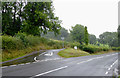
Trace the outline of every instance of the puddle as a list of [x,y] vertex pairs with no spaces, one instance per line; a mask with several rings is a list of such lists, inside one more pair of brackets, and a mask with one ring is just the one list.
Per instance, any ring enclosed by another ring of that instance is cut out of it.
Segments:
[[34,62],[34,57],[38,56],[39,55],[44,52],[46,51],[39,51],[39,52],[25,57],[12,61],[8,62],[2,64],[2,66],[6,66],[19,64],[23,63]]

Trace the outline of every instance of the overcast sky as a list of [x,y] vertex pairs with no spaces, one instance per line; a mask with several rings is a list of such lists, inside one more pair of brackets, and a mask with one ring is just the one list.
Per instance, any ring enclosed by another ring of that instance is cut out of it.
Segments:
[[93,34],[97,36],[98,38],[100,34],[106,31],[115,32],[117,31],[118,23],[118,1],[120,0],[53,0],[53,4],[55,9],[55,15],[59,17],[60,20],[62,20],[62,22],[61,26],[69,30],[70,28],[71,30],[71,26],[75,26],[76,24],[80,24],[88,27],[88,32],[91,34]]

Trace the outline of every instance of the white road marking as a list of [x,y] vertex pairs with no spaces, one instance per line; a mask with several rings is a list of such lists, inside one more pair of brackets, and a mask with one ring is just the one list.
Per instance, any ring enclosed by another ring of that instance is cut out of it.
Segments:
[[27,63],[25,64],[29,64],[31,63]]
[[24,64],[17,64],[20,65],[26,65]]
[[37,62],[38,61],[36,57],[34,57],[34,60]]
[[38,62],[34,62],[32,63],[36,63]]
[[45,72],[34,76],[41,76],[52,72],[63,69],[68,67],[69,66],[65,66],[63,67],[62,67],[52,70]]
[[38,56],[40,56],[46,53],[45,51],[44,53],[42,53]]
[[[116,63],[118,62],[118,59],[111,65],[110,66],[108,69],[110,72],[111,69],[115,64]],[[104,74],[108,74],[108,70],[107,72]]]
[[43,55],[47,56],[52,56],[53,54],[53,52],[51,52]]
[[9,66],[3,66],[5,67],[0,67],[3,68],[7,68]]
[[76,64],[80,64],[86,62],[88,61],[83,61]]
[[8,67],[13,67],[18,65],[11,65]]
[[107,74],[108,74],[108,72],[104,73]]
[[108,68],[109,71],[111,68]]

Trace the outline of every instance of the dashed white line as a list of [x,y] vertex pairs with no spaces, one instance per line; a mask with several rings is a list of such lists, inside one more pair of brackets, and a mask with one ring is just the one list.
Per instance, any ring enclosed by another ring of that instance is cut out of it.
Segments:
[[11,67],[18,66],[16,65],[10,65],[12,66],[8,66]]
[[80,64],[86,62],[88,61],[83,61],[76,64]]
[[44,53],[42,53],[38,56],[40,56],[46,53],[45,51]]
[[[109,70],[111,70],[111,68],[116,64],[114,63],[118,62],[118,59],[111,65],[110,66],[108,69]],[[108,74],[108,71],[107,72],[104,74]]]
[[29,64],[31,63],[27,63],[25,64]]
[[9,66],[3,66],[5,67],[0,67],[3,68],[7,68]]
[[111,68],[108,68],[109,71]]
[[108,74],[108,72],[104,73],[107,74]]
[[20,65],[26,65],[24,64],[17,64]]
[[68,67],[69,66],[66,66],[62,67],[52,70],[45,72],[34,76],[36,77],[37,76],[41,76],[52,72],[60,70]]

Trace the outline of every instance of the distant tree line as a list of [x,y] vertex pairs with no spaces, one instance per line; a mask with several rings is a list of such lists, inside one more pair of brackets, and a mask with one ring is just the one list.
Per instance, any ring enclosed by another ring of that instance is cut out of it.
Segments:
[[76,25],[72,27],[72,31],[71,29],[69,34],[68,32],[69,31],[64,28],[62,28],[59,35],[55,36],[53,32],[49,32],[48,34],[42,36],[44,37],[54,39],[61,40],[61,37],[65,37],[65,41],[67,41],[74,42],[74,41],[78,42],[82,44],[85,43],[87,45],[89,44],[87,43],[97,45],[102,44],[106,44],[112,47],[116,47],[120,46],[120,25],[118,28],[118,32],[105,32],[99,35],[99,38],[95,38],[97,37],[93,34],[89,34],[87,30],[87,27],[79,24],[76,24]]

